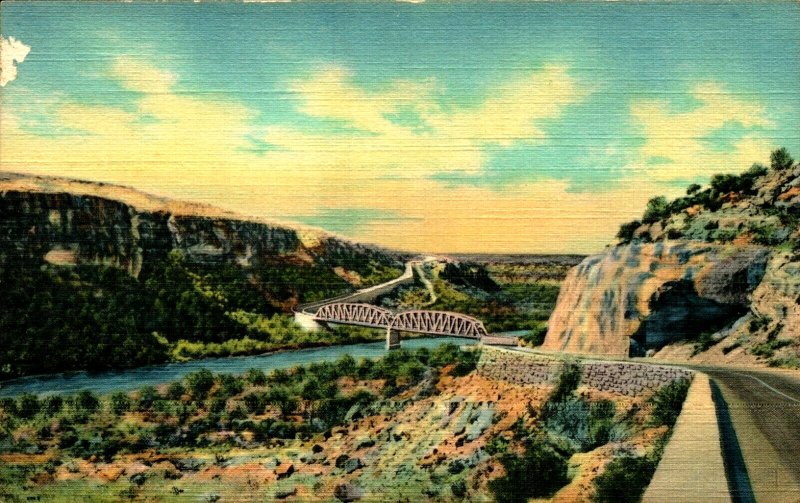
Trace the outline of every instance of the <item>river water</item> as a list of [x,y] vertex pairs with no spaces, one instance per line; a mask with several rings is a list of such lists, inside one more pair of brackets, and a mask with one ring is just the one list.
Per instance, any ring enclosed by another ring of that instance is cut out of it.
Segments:
[[[89,390],[101,394],[119,391],[130,391],[148,385],[156,385],[180,379],[185,375],[203,368],[213,372],[241,374],[252,368],[257,368],[266,372],[279,368],[287,368],[315,362],[335,361],[342,356],[349,355],[357,359],[365,358],[376,359],[386,354],[385,341],[378,342],[305,349],[249,356],[213,358],[180,363],[169,363],[124,370],[92,373],[82,372],[75,372],[26,377],[0,382],[0,397],[17,395],[26,392],[39,395],[70,394],[82,390]],[[431,349],[447,343],[459,345],[472,345],[478,341],[470,339],[443,337],[409,339],[402,341],[402,347],[411,350],[424,347]]]

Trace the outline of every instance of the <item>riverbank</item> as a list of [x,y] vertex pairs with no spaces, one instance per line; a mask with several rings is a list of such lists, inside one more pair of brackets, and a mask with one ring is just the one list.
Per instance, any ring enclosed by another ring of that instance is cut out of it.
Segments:
[[[0,382],[0,396],[14,396],[23,393],[31,393],[39,395],[67,394],[86,389],[99,393],[108,393],[118,391],[131,391],[146,385],[157,385],[179,379],[187,374],[204,368],[215,372],[241,374],[254,367],[265,371],[317,362],[332,361],[348,354],[354,358],[376,359],[386,354],[385,341],[374,342],[278,351],[264,354],[195,360],[184,362],[173,362],[130,369],[105,371],[92,373],[82,371],[78,372],[31,376]],[[440,337],[423,337],[415,339],[405,339],[401,346],[409,349],[434,348],[444,344],[471,345],[477,342],[467,339]]]

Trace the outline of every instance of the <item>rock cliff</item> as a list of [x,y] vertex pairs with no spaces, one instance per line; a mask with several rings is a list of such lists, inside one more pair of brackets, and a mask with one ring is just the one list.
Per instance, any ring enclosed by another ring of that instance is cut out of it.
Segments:
[[664,357],[691,357],[708,361],[730,360],[739,361],[768,360],[771,365],[798,366],[800,348],[800,170],[785,151],[768,168],[756,165],[741,175],[716,175],[707,189],[692,185],[685,196],[671,202],[659,197],[651,200],[642,220],[623,225],[619,233],[620,242],[598,255],[591,256],[571,270],[560,292],[557,306],[550,319],[543,348],[570,352],[637,356],[655,352]]
[[102,265],[124,269],[134,278],[155,261],[165,259],[172,251],[179,251],[191,264],[226,265],[247,269],[275,263],[296,267],[322,266],[355,285],[374,268],[400,268],[403,260],[399,254],[349,242],[313,229],[297,229],[266,222],[249,220],[208,206],[169,201],[123,187],[61,179],[0,173],[0,266],[47,262],[62,265],[79,264]]

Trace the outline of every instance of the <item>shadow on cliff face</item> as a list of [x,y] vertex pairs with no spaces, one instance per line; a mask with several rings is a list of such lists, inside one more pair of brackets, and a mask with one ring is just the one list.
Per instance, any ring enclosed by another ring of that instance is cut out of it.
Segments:
[[665,283],[662,287],[649,301],[651,315],[641,323],[639,328],[631,337],[629,356],[644,356],[647,350],[652,349],[657,350],[670,343],[683,340],[692,340],[704,333],[715,332],[732,323],[747,312],[747,307],[741,304],[728,304],[700,296],[692,282],[686,279]]

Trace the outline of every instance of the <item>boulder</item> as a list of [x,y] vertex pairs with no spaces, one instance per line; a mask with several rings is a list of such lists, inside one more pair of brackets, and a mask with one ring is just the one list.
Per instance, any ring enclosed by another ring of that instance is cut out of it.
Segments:
[[358,500],[363,498],[363,489],[357,485],[350,483],[337,485],[334,490],[334,495],[338,500],[346,503]]

